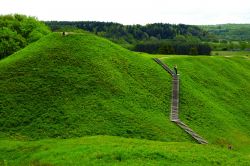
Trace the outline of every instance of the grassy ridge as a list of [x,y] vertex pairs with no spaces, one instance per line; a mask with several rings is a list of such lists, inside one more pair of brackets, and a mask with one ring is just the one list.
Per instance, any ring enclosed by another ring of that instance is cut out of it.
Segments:
[[231,151],[225,148],[220,148],[212,146],[207,146],[189,143],[176,143],[174,142],[170,143],[154,141],[131,139],[117,137],[103,136],[95,136],[93,137],[89,137],[69,139],[61,140],[63,139],[53,139],[38,141],[21,142],[19,141],[0,141],[0,164],[13,165],[84,165],[152,165],[211,165],[249,165],[250,158],[234,151]]
[[[172,67],[174,63],[178,65],[181,79],[180,95],[181,119],[202,136],[209,141],[209,145],[204,146],[192,143],[190,137],[168,120],[171,95],[171,80],[169,75],[146,54],[139,54],[131,52],[106,40],[87,33],[64,36],[54,33],[44,38],[7,58],[0,61],[0,165],[95,165],[118,165],[162,165],[166,164],[179,165],[249,165],[250,139],[249,123],[250,118],[248,101],[250,85],[249,56],[218,56],[204,57],[170,56],[156,55]],[[106,135],[138,138],[142,139],[132,139],[99,135]],[[173,142],[164,142],[144,140],[143,139],[159,140]],[[233,150],[226,149],[229,144],[233,145]],[[89,137],[89,135],[98,135],[100,136]],[[29,141],[33,138],[37,141]]]
[[35,139],[57,137],[63,138],[78,137],[89,135],[110,135],[140,138],[169,141],[189,141],[190,137],[185,134],[177,127],[168,120],[171,92],[171,84],[170,77],[154,62],[149,58],[140,56],[106,40],[87,33],[81,34],[74,34],[63,36],[57,32],[44,38],[11,56],[0,61],[0,129],[2,137],[14,137],[22,139]]
[[250,117],[250,106],[248,101],[250,97],[250,73],[249,69],[250,63],[248,56],[202,57],[191,57],[184,56],[178,57],[165,58],[163,61],[171,66],[178,64],[181,81],[180,86],[180,103],[181,119],[192,127],[196,131],[206,138],[211,143],[225,146],[232,144],[235,149],[248,152],[250,151],[250,123],[249,125]]

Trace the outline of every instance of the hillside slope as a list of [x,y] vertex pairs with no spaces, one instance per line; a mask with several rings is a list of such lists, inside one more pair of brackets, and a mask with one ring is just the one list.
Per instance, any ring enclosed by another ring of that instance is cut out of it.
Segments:
[[0,129],[2,137],[8,137],[10,136],[22,139],[28,139],[51,138],[57,137],[62,138],[77,137],[89,135],[111,135],[169,141],[189,141],[190,137],[169,121],[169,110],[171,94],[171,81],[167,74],[154,62],[150,58],[144,57],[129,51],[107,40],[100,38],[88,33],[80,34],[72,34],[64,36],[58,33],[54,33],[46,37],[7,58],[0,61]]
[[250,152],[250,106],[249,102],[250,96],[250,62],[248,56],[232,56],[218,57],[214,56],[208,57],[192,57],[183,56],[179,57],[163,58],[164,62],[172,66],[177,63],[180,75],[180,118],[192,128],[206,138],[210,143],[225,146],[232,145],[235,150]]

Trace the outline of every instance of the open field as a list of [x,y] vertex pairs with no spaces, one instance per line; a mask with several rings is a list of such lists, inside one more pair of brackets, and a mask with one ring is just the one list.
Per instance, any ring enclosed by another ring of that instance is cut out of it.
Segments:
[[217,56],[250,56],[250,51],[214,51],[213,50],[212,55]]

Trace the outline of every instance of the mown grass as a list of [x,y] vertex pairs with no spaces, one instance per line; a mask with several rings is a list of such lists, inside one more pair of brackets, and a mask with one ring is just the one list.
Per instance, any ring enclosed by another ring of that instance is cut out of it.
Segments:
[[209,145],[202,145],[189,143],[163,142],[144,140],[105,136],[92,136],[94,137],[89,137],[69,139],[51,139],[45,140],[24,142],[20,141],[0,141],[0,163],[7,165],[77,165],[250,165],[250,160],[249,156],[243,155],[233,150],[229,150],[226,148],[220,148]]
[[148,57],[144,57],[118,46],[107,40],[100,38],[88,33],[78,34],[71,34],[63,37],[60,33],[54,33],[46,37],[7,58],[0,61],[0,125],[1,137],[13,137],[17,139],[65,138],[78,137],[90,135],[110,135],[158,140],[171,141],[190,141],[190,137],[169,121],[169,113],[171,93],[171,81],[167,74],[154,62]]
[[217,57],[213,56],[209,57],[192,57],[188,56],[163,58],[164,62],[172,67],[177,63],[180,75],[180,118],[192,128],[205,138],[211,143],[226,147],[231,144],[235,150],[245,152],[249,154],[250,150],[250,111],[249,113],[250,107],[249,103],[250,95],[250,62],[248,56],[238,56],[230,55],[232,56]]
[[250,56],[250,51],[214,51],[213,50],[212,55],[217,56]]

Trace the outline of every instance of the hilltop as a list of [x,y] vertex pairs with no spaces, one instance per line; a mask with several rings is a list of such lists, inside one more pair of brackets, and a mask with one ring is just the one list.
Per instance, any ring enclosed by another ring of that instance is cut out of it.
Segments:
[[59,33],[52,33],[22,50],[0,61],[0,128],[1,134],[5,137],[15,137],[21,139],[62,138],[80,137],[91,135],[108,135],[139,138],[167,141],[189,141],[190,137],[184,133],[176,126],[170,122],[168,118],[171,94],[171,82],[166,73],[149,58],[140,55],[127,50],[105,39],[100,38],[88,33],[78,34],[71,34],[64,36]]

